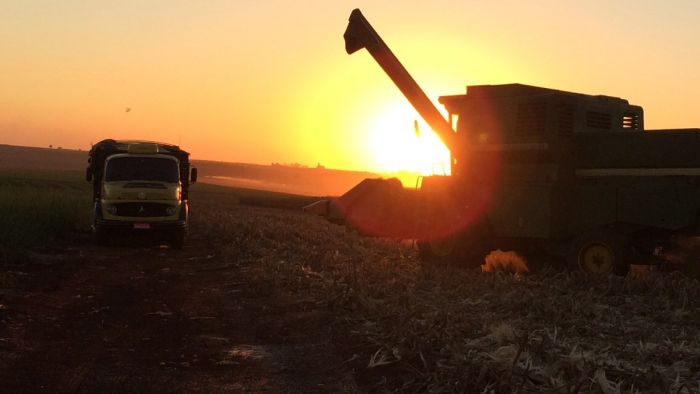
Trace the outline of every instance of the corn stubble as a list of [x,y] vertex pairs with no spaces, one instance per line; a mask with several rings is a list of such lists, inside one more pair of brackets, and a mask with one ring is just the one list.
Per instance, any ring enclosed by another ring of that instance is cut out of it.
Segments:
[[314,307],[328,312],[332,318],[329,330],[347,361],[337,368],[352,368],[361,387],[372,392],[542,392],[571,393],[700,392],[700,287],[697,281],[678,274],[659,275],[643,279],[595,276],[552,269],[529,275],[509,274],[496,269],[488,272],[422,267],[411,245],[362,237],[339,226],[297,212],[232,205],[222,212],[219,204],[202,203],[197,220],[206,223],[204,236],[225,241],[224,256],[236,263],[252,265],[252,272],[276,287],[314,300]]

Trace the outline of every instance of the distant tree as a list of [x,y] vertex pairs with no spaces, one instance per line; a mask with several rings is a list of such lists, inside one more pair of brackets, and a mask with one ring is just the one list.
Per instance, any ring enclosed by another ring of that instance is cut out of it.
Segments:
[[49,149],[52,149],[53,147],[53,146],[51,143],[49,146]]

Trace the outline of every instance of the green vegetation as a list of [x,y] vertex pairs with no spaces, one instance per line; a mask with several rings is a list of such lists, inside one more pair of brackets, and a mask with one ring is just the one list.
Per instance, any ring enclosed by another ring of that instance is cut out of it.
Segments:
[[30,248],[34,248],[68,240],[72,234],[89,230],[91,221],[91,195],[90,186],[83,178],[81,172],[67,171],[33,171],[15,172],[1,171],[0,179],[0,264],[20,260]]
[[[85,181],[82,173],[77,171],[34,171],[0,171],[0,264],[21,260],[29,249],[45,247],[68,241],[78,233],[89,232],[92,218],[91,185]],[[278,208],[297,209],[316,200],[316,198],[247,189],[242,189],[202,184],[195,184],[192,190],[194,201],[206,195],[208,199],[217,197],[221,204],[244,204]]]

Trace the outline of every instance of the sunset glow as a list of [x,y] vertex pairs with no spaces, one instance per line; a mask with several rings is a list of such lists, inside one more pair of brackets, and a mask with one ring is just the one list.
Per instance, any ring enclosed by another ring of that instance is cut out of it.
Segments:
[[418,115],[408,107],[398,105],[384,111],[375,121],[370,128],[371,132],[368,143],[374,159],[380,171],[389,173],[401,171],[407,171],[430,176],[434,174],[445,175],[449,174],[450,168],[449,162],[450,158],[449,151],[439,139],[423,121],[418,121],[420,133],[416,133],[412,119],[416,119]]
[[312,1],[302,6],[283,1],[247,2],[216,0],[199,3],[185,1],[65,2],[35,0],[10,2],[3,6],[0,46],[4,58],[0,82],[0,144],[89,149],[90,144],[104,138],[156,140],[182,144],[197,159],[268,164],[273,162],[379,172],[412,171],[427,174],[447,172],[447,154],[424,123],[418,138],[412,126],[417,114],[365,49],[349,57],[344,50],[343,34],[351,9],[359,7],[434,103],[440,95],[463,94],[466,85],[520,83],[584,93],[622,97],[645,108],[647,128],[700,127],[700,112],[692,110],[700,99],[700,55],[694,50],[700,29],[693,16],[700,14],[700,3],[688,2],[671,5],[624,0],[612,3],[569,3],[550,0],[525,5],[515,1],[477,3],[442,0],[428,4],[420,2]]

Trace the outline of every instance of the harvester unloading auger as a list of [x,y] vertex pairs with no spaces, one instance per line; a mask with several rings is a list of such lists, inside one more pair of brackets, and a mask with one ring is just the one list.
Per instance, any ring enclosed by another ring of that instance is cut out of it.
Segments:
[[[306,208],[306,211],[323,215],[333,222],[345,224],[365,234],[381,237],[426,240],[443,240],[448,233],[457,232],[459,224],[443,225],[443,230],[427,228],[426,216],[451,216],[455,211],[446,209],[426,215],[429,206],[437,206],[426,201],[426,195],[415,190],[403,188],[399,179],[366,179],[338,199],[321,201]],[[455,132],[419,86],[359,10],[355,9],[351,14],[348,26],[344,35],[346,52],[351,54],[363,48],[368,51],[451,152],[454,158],[457,147],[455,143]],[[451,168],[453,175],[457,169],[453,158]],[[432,184],[439,177],[430,177]],[[432,195],[433,199],[440,196]]]
[[451,153],[451,176],[428,176],[423,178],[419,190],[403,189],[397,180],[366,180],[337,199],[319,203],[308,210],[324,214],[331,220],[349,225],[371,236],[416,239],[422,256],[428,260],[472,266],[482,263],[484,255],[492,249],[517,250],[525,254],[540,252],[566,257],[570,264],[591,272],[623,274],[632,262],[637,264],[656,261],[675,236],[694,236],[700,234],[700,129],[644,130],[643,109],[617,97],[581,94],[519,84],[469,86],[468,94],[439,97],[449,114],[448,121],[443,117],[357,8],[351,14],[344,37],[348,54],[365,47],[368,51],[449,149]]
[[362,14],[359,9],[354,9],[351,14],[348,26],[344,34],[346,53],[352,54],[363,48],[367,50],[433,130],[449,149],[454,149],[454,132],[451,126],[443,117],[424,92]]

